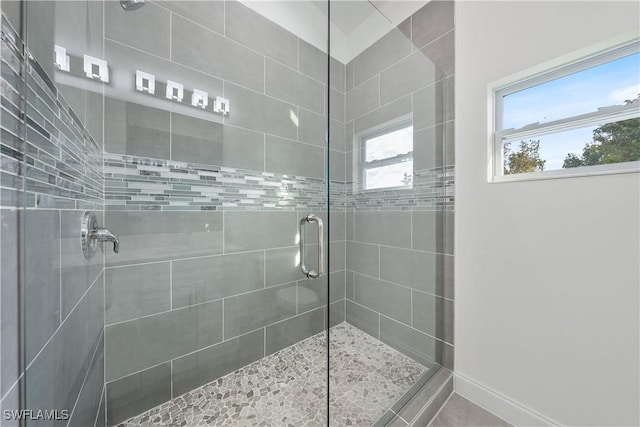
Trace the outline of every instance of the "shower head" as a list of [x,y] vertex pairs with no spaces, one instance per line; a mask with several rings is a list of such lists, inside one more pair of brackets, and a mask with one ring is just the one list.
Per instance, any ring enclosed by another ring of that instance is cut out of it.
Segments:
[[130,11],[135,10],[140,8],[145,5],[145,0],[120,0],[121,5],[124,10],[126,11]]

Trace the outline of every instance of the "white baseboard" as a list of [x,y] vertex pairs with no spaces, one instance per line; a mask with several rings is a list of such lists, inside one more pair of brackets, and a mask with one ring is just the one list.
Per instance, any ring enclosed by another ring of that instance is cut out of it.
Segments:
[[525,406],[518,402],[514,401],[503,395],[459,373],[454,373],[454,389],[456,393],[469,400],[477,404],[507,422],[517,427],[532,426],[560,426],[561,424],[550,419]]

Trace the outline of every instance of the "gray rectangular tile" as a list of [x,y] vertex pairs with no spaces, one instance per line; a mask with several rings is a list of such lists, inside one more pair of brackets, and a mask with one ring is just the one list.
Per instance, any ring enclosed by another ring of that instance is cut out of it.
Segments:
[[379,76],[376,75],[347,93],[346,98],[346,115],[345,120],[348,122],[358,117],[375,109],[379,106],[379,91],[380,87],[379,82]]
[[324,115],[315,113],[301,108],[302,109],[298,109],[298,141],[315,145],[323,148],[327,146],[327,120]]
[[120,252],[117,254],[107,251],[107,262],[108,266],[136,263],[219,254],[222,253],[223,214],[219,212],[142,212],[126,211],[121,212],[111,211],[105,214],[106,227],[118,235],[120,240]]
[[354,301],[354,288],[353,284],[354,280],[354,273],[351,271],[347,270],[346,273],[345,283],[346,287],[346,298],[350,300]]
[[29,302],[25,305],[25,313],[26,357],[27,363],[31,362],[35,356],[55,331],[60,323],[60,215],[59,211],[41,210],[27,210],[24,221],[24,233],[25,242],[30,242],[25,249],[25,301]]
[[334,89],[330,89],[329,92],[329,117],[333,120],[344,122],[346,118],[346,95],[343,93]]
[[105,357],[107,382],[153,366],[194,351],[198,349],[200,345],[209,345],[222,339],[222,307],[219,300],[211,303],[175,310],[109,326],[105,330]]
[[114,425],[171,399],[171,363],[166,363],[107,384],[106,388],[107,414],[107,425]]
[[339,271],[332,271],[330,274],[330,302],[333,303],[342,300],[346,297],[346,270]]
[[329,126],[329,148],[340,151],[345,152],[352,147],[347,147],[346,130],[346,125],[342,122],[335,120],[331,120]]
[[418,51],[384,71],[380,75],[380,100],[381,104],[385,104],[433,83],[442,78],[442,74],[434,63],[422,51]]
[[154,4],[149,4],[133,13],[125,13],[118,2],[105,2],[105,37],[123,43],[144,51],[169,59],[170,47],[170,12]]
[[444,112],[443,82],[439,81],[418,91],[413,94],[414,116],[413,118],[414,130],[419,130],[439,124],[443,122]]
[[[419,389],[411,399],[411,400],[397,411],[400,415],[411,422],[415,420],[416,418],[425,408],[429,403],[427,411],[438,411],[441,407],[443,402],[437,405],[433,400],[437,396],[439,392],[447,382],[451,380],[452,376],[451,372],[446,369],[438,369],[430,380]],[[432,368],[437,370],[437,367]]]
[[169,310],[171,305],[170,272],[170,262],[157,263],[105,269],[105,324],[111,324]]
[[327,292],[327,275],[324,275],[316,279],[306,279],[298,282],[297,294],[298,312],[299,313],[307,312],[318,307],[326,307],[328,303]]
[[382,247],[380,255],[380,277],[384,280],[403,285],[434,294],[442,295],[442,276],[443,262],[442,255],[397,248]]
[[445,123],[444,149],[444,160],[444,165],[455,165],[455,131],[454,120]]
[[453,394],[436,417],[430,424],[431,427],[445,427],[453,425],[463,427],[471,427],[471,425],[479,427],[511,427],[511,425],[481,407],[457,394]]
[[324,149],[290,140],[267,135],[265,142],[265,170],[269,172],[302,176],[320,179],[324,179],[325,151]]
[[299,61],[298,68],[300,72],[317,80],[326,83],[327,75],[327,54],[314,46],[299,38],[299,43],[298,47],[299,53]]
[[92,361],[73,413],[69,422],[69,427],[85,427],[94,425],[101,401],[104,385],[104,360],[103,341],[101,340],[100,345],[97,350]]
[[390,317],[408,325],[411,325],[411,290],[400,286],[385,282],[365,276],[354,274],[354,284],[355,302],[372,310]]
[[18,249],[20,232],[19,227],[20,221],[18,216],[23,214],[13,209],[0,209],[0,255],[0,265],[2,285],[0,289],[0,332],[2,339],[0,343],[0,396],[4,397],[11,387],[17,380],[20,375],[19,356],[20,345],[19,340],[20,335],[19,328],[19,270]]
[[327,176],[330,181],[334,182],[345,182],[346,180],[345,153],[338,151],[333,150],[329,150],[330,154],[330,172]]
[[107,97],[105,101],[105,151],[122,154],[137,155],[162,159],[170,159],[170,113],[166,111]]
[[269,355],[303,340],[323,331],[324,329],[324,308],[322,307],[302,314],[267,327],[266,330],[266,355]]
[[103,335],[104,329],[105,298],[104,285],[104,273],[101,273],[86,295],[87,318],[86,325],[86,330],[89,352],[93,352],[98,345],[100,340]]
[[244,88],[225,82],[225,97],[230,100],[231,110],[225,121],[232,125],[291,139],[297,139],[297,108],[292,105]]
[[257,360],[264,356],[264,330],[259,330],[254,332],[229,340],[187,356],[181,357],[173,362],[173,396],[177,396],[223,376]]
[[454,255],[454,237],[455,217],[454,212],[448,211],[444,213],[444,253]]
[[353,59],[354,67],[354,81],[356,86],[367,80],[374,75],[385,69],[411,53],[411,41],[404,35],[400,29],[392,28],[390,31]]
[[445,110],[445,121],[453,120],[455,117],[455,76],[450,76],[444,79],[444,88]]
[[341,300],[330,304],[329,309],[329,326],[330,328],[346,321],[346,300]]
[[345,73],[345,89],[347,92],[353,89],[354,85],[354,61],[352,60],[346,64]]
[[450,377],[434,399],[433,398],[432,404],[415,418],[415,423],[419,424],[427,425],[433,418],[444,404],[448,398],[453,392],[454,388],[454,383],[452,377]]
[[455,72],[455,31],[451,31],[448,33],[422,48],[422,52],[447,76],[452,76]]
[[294,70],[269,59],[265,59],[265,92],[266,94],[320,114],[324,113],[324,86],[320,83]]
[[409,248],[411,245],[411,212],[400,211],[396,212],[388,211],[364,211],[355,213],[354,225],[355,231],[355,240],[360,242],[403,247]]
[[174,160],[207,164],[223,166],[222,162],[223,158],[223,124],[200,119],[180,114],[173,113],[171,116],[171,159]]
[[297,39],[293,34],[239,2],[233,1],[225,1],[226,36],[265,55],[291,67],[297,68]]
[[260,171],[264,171],[264,136],[263,134],[240,128],[225,125],[223,129],[223,135],[222,166]]
[[437,362],[441,360],[440,355],[442,343],[429,336],[398,322],[381,315],[380,324],[380,340],[385,343],[411,358],[426,366],[431,366],[433,362]]
[[413,156],[414,166],[414,170],[430,169],[443,166],[444,162],[444,125],[437,125],[427,128],[414,131],[414,152]]
[[347,299],[346,304],[346,320],[347,322],[377,339],[379,338],[379,314],[355,303]]
[[375,245],[353,242],[347,242],[346,247],[346,265],[347,269],[374,277],[379,277],[379,267],[380,263],[379,252],[379,247]]
[[442,298],[414,290],[412,295],[413,317],[413,327],[419,330],[449,343],[453,343],[453,302]]
[[266,250],[266,282],[267,286],[271,286],[288,283],[295,281],[304,279],[305,277],[302,273],[299,266],[299,247],[291,247],[287,248]]
[[225,340],[240,335],[290,317],[296,314],[296,284],[273,287],[224,299],[224,316]]
[[172,0],[168,1],[158,1],[157,4],[170,10],[175,13],[191,20],[220,34],[224,34],[224,9],[225,3],[222,1],[209,1]]
[[295,245],[298,225],[296,212],[236,212],[226,211],[225,216],[225,225],[224,236],[225,252],[228,253],[261,249],[288,247]]
[[412,15],[412,41],[415,46],[420,48],[433,41],[454,28],[454,2],[449,0],[441,1],[431,1]]
[[442,253],[444,249],[444,213],[440,211],[412,211],[412,234],[413,248],[421,250]]
[[173,262],[172,277],[173,307],[182,307],[213,300],[263,288],[264,284],[264,253],[260,251],[231,255],[225,255],[178,261]]
[[[390,122],[407,117],[411,117],[412,111],[412,100],[409,94],[358,118],[354,121],[352,131],[356,134],[376,128],[379,128]],[[357,147],[348,147],[351,149],[355,149]]]
[[[261,55],[222,36],[197,25],[179,16],[174,14],[171,23],[171,59],[176,62],[196,69],[223,79],[231,81],[256,90],[262,91],[264,87],[264,61]],[[233,98],[227,97],[233,105]],[[227,30],[231,29],[227,24]]]
[[26,3],[26,13],[29,18],[27,22],[27,38],[29,41],[29,46],[30,54],[34,56],[38,61],[47,75],[53,79],[54,71],[54,63],[50,60],[53,50],[55,35],[55,3],[46,1],[34,1]]
[[346,94],[346,66],[342,62],[338,60],[333,57],[330,57],[329,73],[330,81],[330,87],[339,91]]

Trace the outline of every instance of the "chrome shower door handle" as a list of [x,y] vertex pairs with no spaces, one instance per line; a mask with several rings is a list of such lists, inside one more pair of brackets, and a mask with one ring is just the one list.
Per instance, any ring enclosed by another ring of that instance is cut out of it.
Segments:
[[[324,274],[324,229],[323,222],[320,218],[313,214],[309,214],[300,220],[299,227],[300,262],[301,271],[306,275],[306,278],[315,279]],[[306,223],[315,222],[318,228],[318,266],[317,270],[309,269],[305,266],[305,229]]]

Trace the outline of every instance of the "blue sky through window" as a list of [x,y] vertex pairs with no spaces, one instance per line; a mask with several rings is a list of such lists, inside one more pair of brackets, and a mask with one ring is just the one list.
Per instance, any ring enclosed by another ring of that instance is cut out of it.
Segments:
[[[625,100],[637,98],[640,93],[640,53],[635,53],[591,68],[507,95],[503,100],[503,129],[518,128],[537,122],[543,123],[597,111],[598,107],[605,107],[624,104]],[[540,156],[546,160],[545,170],[561,169],[564,159],[568,153],[581,154],[585,144],[592,141],[593,130],[598,126],[589,127],[533,138],[540,141]],[[510,148],[517,149],[518,141],[514,141]]]

